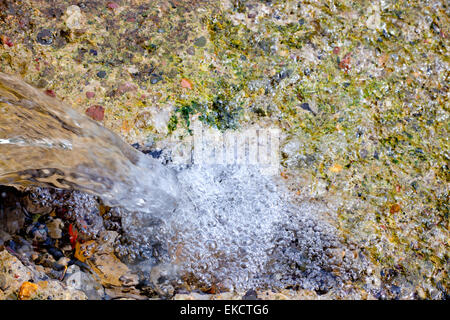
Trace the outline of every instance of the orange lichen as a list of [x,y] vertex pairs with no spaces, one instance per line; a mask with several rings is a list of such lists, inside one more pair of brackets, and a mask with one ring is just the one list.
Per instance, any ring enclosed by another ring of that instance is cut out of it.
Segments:
[[38,289],[38,287],[36,284],[26,281],[21,286],[19,290],[18,299],[21,300],[25,300],[30,299],[30,297],[36,293]]

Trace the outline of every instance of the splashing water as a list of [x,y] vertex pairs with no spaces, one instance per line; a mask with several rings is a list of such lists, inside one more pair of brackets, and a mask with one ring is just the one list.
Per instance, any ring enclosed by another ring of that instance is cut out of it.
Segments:
[[[186,168],[165,166],[130,147],[114,134],[83,115],[16,78],[0,73],[0,184],[19,186],[44,186],[65,189],[75,189],[99,196],[108,205],[119,207],[124,234],[117,248],[118,255],[142,272],[150,272],[160,265],[174,266],[177,277],[190,275],[192,281],[204,286],[216,285],[228,289],[246,289],[254,287],[282,287],[299,285],[304,288],[326,291],[347,280],[357,278],[363,268],[361,262],[350,258],[352,254],[341,255],[347,250],[336,235],[336,229],[315,217],[318,206],[306,203],[299,207],[290,203],[288,193],[270,178],[261,174],[257,168],[236,165],[199,167],[193,166]],[[339,276],[334,273],[340,269]]]
[[[48,96],[24,82],[6,74],[0,73],[0,184],[33,186],[47,186],[65,189],[76,189],[100,196],[104,202],[112,206],[122,205],[133,210],[148,212],[157,212],[160,216],[171,212],[175,209],[178,190],[173,172],[150,158],[146,157],[125,143],[116,135],[87,117],[77,112],[59,101]],[[152,194],[151,199],[146,198],[148,194]]]

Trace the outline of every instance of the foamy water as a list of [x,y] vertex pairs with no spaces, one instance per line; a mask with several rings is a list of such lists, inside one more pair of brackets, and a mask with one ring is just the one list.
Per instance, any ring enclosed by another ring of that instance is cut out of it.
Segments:
[[178,280],[184,278],[200,286],[217,286],[222,288],[240,290],[257,287],[275,287],[298,286],[325,292],[360,274],[361,264],[353,258],[339,259],[346,250],[337,236],[334,228],[317,217],[317,206],[306,202],[299,206],[291,205],[289,193],[272,178],[261,173],[257,166],[233,165],[180,166],[174,165],[165,166],[158,161],[135,150],[122,141],[118,136],[57,100],[49,97],[18,79],[0,73],[0,184],[23,186],[41,186],[83,191],[100,197],[106,204],[119,207],[124,233],[117,247],[118,255],[139,271],[151,277],[155,270],[161,270]]

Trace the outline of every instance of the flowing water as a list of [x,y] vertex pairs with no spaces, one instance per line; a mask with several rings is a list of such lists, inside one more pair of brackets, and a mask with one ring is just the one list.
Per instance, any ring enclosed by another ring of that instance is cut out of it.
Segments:
[[[67,189],[76,189],[98,195],[109,205],[120,204],[128,208],[148,212],[157,212],[161,215],[173,211],[176,206],[177,187],[173,173],[152,159],[145,156],[126,144],[116,135],[85,116],[78,113],[63,103],[48,96],[24,82],[0,72],[0,183],[9,185],[44,186]],[[143,195],[152,194],[150,199]],[[142,174],[144,169],[147,174]]]
[[271,178],[261,174],[257,168],[233,165],[224,166],[212,165],[202,168],[195,166],[181,167],[166,165],[133,149],[113,133],[85,116],[18,79],[0,72],[0,184],[19,186],[40,186],[64,189],[74,189],[96,195],[120,213],[125,234],[117,248],[118,255],[139,271],[151,273],[158,265],[160,272],[172,275],[189,275],[200,284],[208,286],[215,284],[231,289],[244,289],[267,286],[274,287],[299,286],[324,292],[340,286],[344,281],[359,279],[363,265],[341,242],[332,226],[319,219],[316,213],[322,209],[320,205],[305,202],[301,205],[293,205],[287,192]]

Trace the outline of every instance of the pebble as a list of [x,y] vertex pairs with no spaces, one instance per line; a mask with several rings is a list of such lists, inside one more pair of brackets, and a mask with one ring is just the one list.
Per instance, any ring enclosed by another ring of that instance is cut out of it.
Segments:
[[133,274],[123,274],[119,279],[125,287],[126,286],[136,286],[139,282],[139,278],[137,275]]
[[137,66],[131,66],[127,68],[127,71],[132,74],[136,74],[140,71],[135,67]]
[[310,107],[308,103],[303,103],[299,106],[303,109],[307,111],[309,111],[315,115],[315,113]]
[[251,289],[249,290],[248,290],[242,298],[242,300],[258,300],[257,292],[255,290]]
[[51,45],[53,42],[53,35],[51,31],[47,29],[42,29],[37,35],[37,39],[36,37],[37,42],[43,45]]
[[117,94],[122,95],[125,93],[133,91],[135,91],[138,89],[137,85],[134,84],[130,82],[126,82],[119,85],[117,90]]
[[0,38],[1,42],[9,47],[12,47],[14,45],[12,41],[11,41],[9,37],[4,36],[0,36]]
[[200,47],[204,47],[206,44],[206,39],[203,35],[202,37],[200,37],[196,39],[195,38],[194,44],[195,46]]
[[150,79],[151,84],[155,84],[162,80],[162,78],[158,75],[152,75],[151,80]]
[[95,97],[95,92],[89,91],[87,93],[86,91],[86,96],[89,100],[90,99]]
[[86,110],[86,114],[93,119],[97,121],[102,121],[104,117],[104,109],[102,106],[98,105],[95,105],[90,107]]
[[191,81],[187,79],[183,78],[182,80],[181,78],[181,87],[185,88],[192,89],[193,86]]
[[66,13],[65,23],[67,27],[71,30],[75,30],[80,29],[83,27],[84,22],[84,18],[81,12],[81,8],[76,5],[72,5],[67,8]]
[[56,95],[54,91],[50,89],[46,89],[48,90],[45,90],[45,94],[49,96],[54,98],[55,96],[56,98]]
[[102,70],[98,72],[97,71],[97,75],[99,78],[103,78],[102,79],[106,77],[106,72]]
[[49,236],[53,239],[61,239],[62,237],[62,232],[61,228],[63,227],[63,223],[61,219],[57,218],[47,223],[48,232]]
[[109,2],[107,5],[108,8],[111,9],[115,9],[119,8],[119,5],[115,2]]
[[185,51],[190,55],[195,55],[195,48],[191,46],[192,47],[190,47]]
[[340,68],[346,72],[348,72],[351,68],[351,52],[349,53],[347,53],[339,63],[339,68]]

